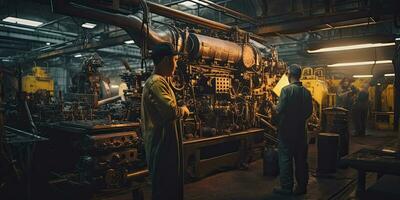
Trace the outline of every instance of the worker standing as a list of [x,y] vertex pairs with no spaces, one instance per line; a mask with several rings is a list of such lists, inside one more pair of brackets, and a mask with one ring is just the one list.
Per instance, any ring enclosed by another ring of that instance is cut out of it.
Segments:
[[[278,118],[278,132],[279,142],[278,146],[280,175],[280,188],[275,188],[273,192],[280,194],[288,195],[293,194],[298,195],[305,194],[307,190],[308,178],[308,160],[307,162],[308,146],[306,128],[306,120],[312,115],[312,100],[311,93],[304,87],[300,81],[301,73],[301,66],[294,64],[289,66],[288,71],[289,85],[284,87],[281,91],[278,105],[274,107]],[[297,185],[293,191],[294,180],[293,179],[293,159],[295,166],[295,174]]]
[[345,77],[345,78],[342,79],[336,93],[336,107],[341,107],[346,109],[350,111],[352,107],[353,103],[353,98],[356,93],[357,93],[357,89],[353,86],[351,84],[349,79]]
[[177,129],[177,118],[185,117],[190,113],[186,106],[179,107],[173,91],[166,80],[172,76],[176,67],[178,56],[173,47],[168,43],[164,43],[155,46],[152,50],[152,57],[155,67],[153,74],[148,78],[144,86],[142,95],[141,112],[142,127],[145,145],[146,158],[152,181],[152,200],[183,200],[183,180],[182,151],[182,140]]
[[357,136],[365,136],[366,130],[366,124],[367,120],[368,112],[369,101],[368,84],[364,84],[362,88],[359,92],[355,100],[352,111],[353,116],[353,120],[355,131],[354,135]]

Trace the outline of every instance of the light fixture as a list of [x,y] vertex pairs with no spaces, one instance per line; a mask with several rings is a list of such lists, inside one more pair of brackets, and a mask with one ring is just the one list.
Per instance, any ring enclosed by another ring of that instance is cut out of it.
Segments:
[[201,5],[208,6],[209,4],[201,0],[193,0],[191,1],[197,3]]
[[388,74],[384,74],[385,77],[394,77],[396,75],[394,73],[390,73]]
[[83,28],[94,29],[92,28],[96,27],[96,24],[90,23],[85,23],[81,25]]
[[377,61],[368,61],[356,62],[342,63],[338,63],[327,65],[327,67],[337,67],[354,66],[366,65],[381,64],[391,64],[392,62],[392,60],[381,60]]
[[134,44],[135,43],[134,40],[128,40],[123,42],[126,44]]
[[50,42],[46,42],[46,46],[47,44],[48,46],[52,44]]
[[400,41],[400,36],[399,38],[395,38],[396,41]]
[[319,53],[324,52],[341,51],[358,49],[371,48],[377,47],[392,46],[396,44],[393,42],[389,42],[391,43],[371,43],[363,44],[351,45],[343,46],[331,47],[323,48],[315,50],[307,50],[308,53]]
[[119,88],[119,85],[111,85],[111,88]]
[[382,85],[380,84],[382,83],[377,83],[378,86]]
[[353,78],[371,78],[374,76],[372,75],[353,75]]
[[77,54],[73,56],[76,58],[82,57],[82,54]]
[[43,24],[42,22],[31,20],[21,18],[13,17],[7,17],[2,20],[3,21],[11,23],[20,24],[30,26],[37,27]]
[[208,6],[209,4],[200,0],[188,0],[183,2],[182,2],[177,5],[179,5],[184,6],[190,8],[197,8],[195,7],[199,4],[204,6]]

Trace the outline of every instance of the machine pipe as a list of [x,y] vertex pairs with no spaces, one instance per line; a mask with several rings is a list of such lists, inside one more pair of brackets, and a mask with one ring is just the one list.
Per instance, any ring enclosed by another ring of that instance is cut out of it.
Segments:
[[[174,44],[178,51],[182,51],[184,46],[189,56],[194,59],[209,62],[217,62],[222,64],[239,65],[249,68],[260,63],[259,60],[261,57],[254,47],[248,44],[238,44],[233,42],[211,37],[193,33],[189,34],[188,38],[182,33],[178,29],[170,28],[166,30],[155,30],[149,27],[148,34],[146,38],[146,24],[142,25],[142,20],[135,16],[128,16],[109,12],[62,0],[53,3],[54,11],[64,14],[100,21],[118,26],[124,29],[142,49],[143,40],[147,39],[149,48],[159,43],[166,42]],[[230,26],[179,11],[157,4],[151,2],[147,2],[150,10],[155,13],[173,18],[177,18],[185,20],[192,23],[202,24],[212,28],[227,31],[233,29]],[[132,0],[130,3],[137,6],[139,5],[137,0]],[[185,45],[182,41],[188,41]],[[239,29],[240,32],[245,32]]]
[[[122,28],[129,34],[139,47],[142,47],[142,42],[145,38],[146,34],[147,35],[146,39],[147,39],[149,47],[150,48],[154,45],[164,42],[172,42],[171,37],[168,32],[164,34],[157,34],[152,28],[147,29],[147,26],[144,24],[142,29],[142,20],[135,16],[127,16],[119,14],[96,9],[63,0],[55,0],[57,1],[52,1],[53,11],[59,13],[67,15],[75,16],[97,21],[100,21],[104,23],[111,24]],[[148,34],[146,33],[148,29]]]

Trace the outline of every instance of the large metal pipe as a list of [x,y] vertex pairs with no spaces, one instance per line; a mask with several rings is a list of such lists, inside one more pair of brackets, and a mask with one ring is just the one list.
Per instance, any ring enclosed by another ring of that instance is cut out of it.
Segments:
[[241,45],[236,43],[216,38],[206,36],[192,33],[189,35],[188,46],[188,52],[190,57],[194,59],[199,59],[211,62],[219,62],[229,64],[233,64],[237,63],[241,60],[242,56],[242,49]]
[[168,32],[162,35],[157,33],[151,28],[147,29],[147,25],[142,25],[142,20],[135,16],[128,16],[96,9],[63,0],[53,0],[52,5],[53,11],[58,13],[67,15],[80,17],[105,23],[114,25],[120,27],[126,31],[132,38],[138,46],[142,48],[143,41],[145,38],[148,29],[148,34],[146,38],[148,42],[149,48],[156,44],[164,42],[171,42],[172,37],[170,36]]

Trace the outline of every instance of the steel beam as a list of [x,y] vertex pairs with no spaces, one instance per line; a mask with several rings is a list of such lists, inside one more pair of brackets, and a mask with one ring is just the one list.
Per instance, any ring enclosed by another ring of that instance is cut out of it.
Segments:
[[0,37],[10,38],[12,39],[25,40],[39,42],[47,43],[45,42],[56,43],[61,43],[66,41],[67,40],[57,39],[58,38],[44,36],[34,35],[28,32],[17,33],[17,32],[4,31],[0,29]]
[[[113,38],[105,39],[101,41],[95,41],[84,44],[83,43],[75,45],[70,45],[63,48],[57,49],[51,51],[40,53],[34,56],[34,59],[48,59],[67,54],[72,54],[80,52],[88,51],[89,50],[100,49],[117,45],[124,44],[124,41],[129,40],[132,38],[128,35],[125,35]],[[111,52],[108,50],[104,50],[102,51],[107,51]]]
[[45,23],[35,28],[41,28],[45,26],[51,25],[51,24],[59,22],[66,19],[70,17],[71,16],[65,16],[58,18],[51,21]]
[[56,43],[60,43],[65,42],[65,41],[74,39],[78,35],[73,36],[52,32],[45,31],[41,30],[37,30],[30,28],[22,27],[0,23],[0,37],[4,37],[13,39],[26,40],[40,42],[47,43],[45,42]]
[[303,32],[311,29],[316,26],[334,23],[357,19],[369,17],[371,16],[371,13],[367,11],[362,11],[358,12],[354,12],[342,14],[338,14],[327,16],[323,16],[307,18],[299,19],[288,21],[276,23],[265,24],[256,29],[254,33],[261,35],[275,35],[275,33],[294,33]]
[[[232,17],[235,18],[252,23],[253,24],[257,24],[257,20],[249,16],[244,14],[228,8],[220,5],[211,1],[207,0],[198,0],[205,3],[204,5],[202,4],[200,4],[208,8],[219,11]],[[195,3],[197,3],[196,1]]]

